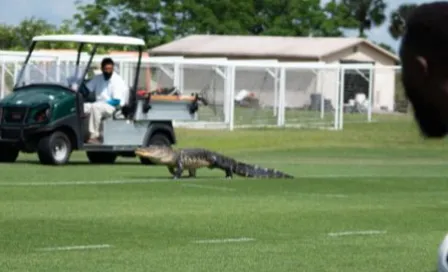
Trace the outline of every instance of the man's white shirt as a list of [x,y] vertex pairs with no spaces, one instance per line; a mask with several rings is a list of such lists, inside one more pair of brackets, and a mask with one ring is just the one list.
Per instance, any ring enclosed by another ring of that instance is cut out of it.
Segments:
[[127,85],[124,81],[117,73],[114,72],[109,80],[105,80],[102,74],[94,76],[86,85],[91,92],[95,92],[96,96],[96,101],[102,101],[106,102],[111,99],[120,99],[120,105],[123,106],[126,102],[127,98],[126,96],[129,92]]

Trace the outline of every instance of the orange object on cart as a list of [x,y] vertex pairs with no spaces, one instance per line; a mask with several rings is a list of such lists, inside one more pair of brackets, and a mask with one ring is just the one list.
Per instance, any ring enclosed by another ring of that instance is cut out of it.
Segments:
[[145,90],[138,90],[137,93],[138,95],[143,97],[146,96],[150,95],[150,99],[153,101],[177,101],[181,100],[186,101],[192,101],[196,100],[196,97],[194,96],[182,95],[164,95],[152,94],[149,92]]

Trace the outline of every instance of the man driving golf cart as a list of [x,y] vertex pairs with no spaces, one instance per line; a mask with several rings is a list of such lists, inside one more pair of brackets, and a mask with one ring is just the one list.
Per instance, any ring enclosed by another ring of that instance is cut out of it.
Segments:
[[[62,165],[68,163],[73,150],[84,150],[90,163],[114,163],[117,157],[135,157],[134,148],[151,145],[171,145],[176,143],[172,120],[184,120],[193,121],[197,119],[198,102],[201,98],[198,94],[186,97],[180,96],[154,99],[138,92],[141,61],[145,43],[142,39],[130,37],[107,35],[75,35],[47,35],[34,37],[18,75],[12,92],[0,100],[0,163],[15,162],[20,152],[37,153],[40,163],[48,165]],[[125,85],[121,78],[113,72],[114,65],[112,59],[104,60],[99,77],[96,71],[91,71],[92,63],[99,61],[95,57],[98,47],[116,45],[137,48],[138,54],[134,60],[128,59],[122,61],[131,64],[123,69],[122,78],[127,80]],[[37,54],[34,49],[38,45],[45,45],[53,42],[76,43],[78,47],[75,61],[72,56],[56,56]],[[85,144],[87,134],[97,142],[102,137],[102,144]],[[114,111],[111,118],[106,118],[114,107]],[[140,159],[143,164],[151,164],[147,160]],[[90,134],[86,121],[91,124]],[[84,108],[89,112],[87,117]],[[99,138],[100,124],[102,128]],[[130,78],[124,78],[126,73]]]
[[89,138],[88,143],[95,144],[101,143],[101,136],[100,129],[102,120],[106,118],[110,118],[114,112],[117,106],[124,106],[129,90],[129,89],[124,80],[114,70],[114,61],[110,58],[104,58],[101,63],[101,69],[102,73],[94,76],[90,81],[86,83],[87,91],[94,93],[95,101],[93,102],[88,102],[84,103],[84,112],[87,116]]

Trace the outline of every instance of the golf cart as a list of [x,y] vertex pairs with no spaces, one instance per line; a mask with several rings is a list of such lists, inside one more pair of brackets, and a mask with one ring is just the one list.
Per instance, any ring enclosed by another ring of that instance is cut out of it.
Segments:
[[[141,39],[119,36],[91,35],[49,35],[34,37],[12,92],[0,101],[0,162],[15,162],[20,152],[37,153],[41,164],[60,165],[67,163],[73,150],[85,150],[90,163],[114,163],[118,156],[135,157],[134,148],[153,144],[171,145],[177,143],[171,120],[195,120],[200,99],[198,95],[182,96],[153,95],[149,90],[139,90],[139,78],[142,54],[145,44]],[[91,92],[86,88],[87,74],[99,45],[116,45],[135,46],[139,52],[135,70],[130,72],[133,76],[126,104],[117,108],[111,118],[103,120],[103,140],[101,144],[88,144],[84,142],[87,129],[83,103],[89,101]],[[54,76],[45,76],[41,79],[30,79],[30,69],[36,64],[30,61],[37,43],[49,43],[51,42],[70,42],[79,44],[75,67],[69,74],[61,75],[59,63],[55,65],[57,70]],[[88,49],[87,60],[80,60],[87,45],[92,47]],[[144,164],[152,164],[144,159],[139,159]]]

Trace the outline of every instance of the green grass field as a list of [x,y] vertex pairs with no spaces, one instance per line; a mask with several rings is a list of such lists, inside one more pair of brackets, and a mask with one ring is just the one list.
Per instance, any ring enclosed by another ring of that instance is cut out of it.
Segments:
[[124,159],[112,166],[94,166],[87,164],[84,153],[73,153],[71,164],[61,167],[48,167],[37,164],[37,156],[23,155],[18,163],[0,166],[0,271],[195,271],[377,271],[435,271],[438,245],[448,229],[448,197],[448,141],[422,140],[410,118],[396,117],[378,123],[345,125],[345,131],[283,130],[192,131],[177,129],[179,146],[200,146],[219,151],[245,161],[276,168],[297,176],[292,180],[252,180],[240,178],[225,181],[223,172],[207,170],[198,171],[198,178],[172,181],[166,168],[142,166],[134,159]]
[[[285,125],[290,126],[317,127],[334,127],[336,111],[327,111],[322,113],[318,111],[291,108],[289,109],[285,109]],[[255,127],[260,126],[276,126],[277,124],[278,116],[273,114],[273,108],[261,108],[257,109],[253,108],[246,108],[235,106],[234,113],[234,123],[235,127],[247,126],[251,126]],[[222,107],[216,107],[214,111],[211,107],[203,107],[198,112],[198,121],[217,122],[224,122],[225,119]],[[368,121],[368,116],[367,112],[363,113],[353,113],[345,112],[343,115],[343,120],[345,124],[350,123],[364,123]],[[384,120],[383,114],[372,114],[372,121]]]

